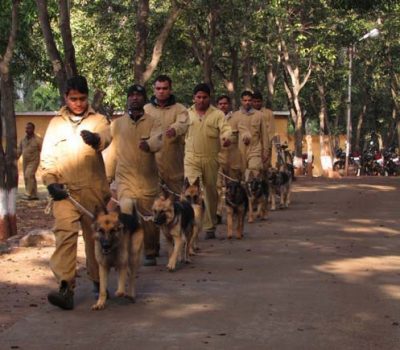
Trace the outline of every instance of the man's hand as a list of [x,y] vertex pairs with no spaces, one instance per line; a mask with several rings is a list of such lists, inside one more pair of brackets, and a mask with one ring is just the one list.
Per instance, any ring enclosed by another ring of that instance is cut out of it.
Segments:
[[243,138],[243,142],[247,147],[250,143],[250,138],[246,137]]
[[100,137],[97,133],[93,133],[87,130],[82,130],[80,134],[84,142],[89,145],[95,149],[97,148],[100,142]]
[[49,185],[48,184],[47,188],[50,195],[53,199],[55,201],[59,201],[68,198],[69,195],[68,194],[63,185],[58,183],[53,183]]
[[167,133],[165,133],[168,138],[171,138],[176,136],[176,130],[174,128],[170,127],[166,132]]
[[230,139],[225,139],[222,144],[222,146],[226,148],[227,147],[229,147],[232,143]]
[[139,144],[139,147],[142,151],[146,152],[150,152],[150,147],[146,140],[141,140]]

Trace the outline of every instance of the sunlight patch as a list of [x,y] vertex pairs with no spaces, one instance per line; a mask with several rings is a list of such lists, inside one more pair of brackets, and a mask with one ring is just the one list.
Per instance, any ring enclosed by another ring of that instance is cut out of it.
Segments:
[[163,316],[170,318],[178,318],[185,317],[204,312],[214,311],[218,309],[215,305],[195,304],[190,304],[188,305],[180,305],[179,308],[177,307],[173,309],[163,312]]
[[391,298],[400,300],[400,286],[396,285],[385,285],[381,287],[382,291]]
[[400,256],[383,256],[381,257],[367,257],[352,259],[344,259],[332,261],[328,263],[320,265],[315,265],[314,268],[318,271],[331,274],[334,274],[342,278],[347,282],[353,283],[354,282],[359,282],[367,278],[383,272],[391,272],[400,270]]

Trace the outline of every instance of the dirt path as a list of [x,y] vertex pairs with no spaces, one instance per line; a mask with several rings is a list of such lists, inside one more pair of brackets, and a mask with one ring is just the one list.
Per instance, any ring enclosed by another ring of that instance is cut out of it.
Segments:
[[[294,186],[293,204],[288,210],[272,212],[268,221],[247,225],[245,239],[241,241],[221,239],[201,242],[201,252],[192,265],[185,266],[175,273],[167,273],[162,265],[166,263],[165,251],[159,260],[160,266],[140,269],[137,304],[126,304],[114,298],[110,300],[107,309],[101,312],[89,311],[93,301],[89,283],[85,277],[81,249],[80,276],[76,296],[76,309],[68,313],[46,304],[45,297],[48,290],[55,286],[47,265],[52,248],[25,248],[0,257],[0,349],[247,349],[400,349],[400,223],[399,178],[353,178],[335,181],[299,179]],[[219,227],[219,238],[224,237],[224,225]],[[111,285],[115,288],[115,274]]]

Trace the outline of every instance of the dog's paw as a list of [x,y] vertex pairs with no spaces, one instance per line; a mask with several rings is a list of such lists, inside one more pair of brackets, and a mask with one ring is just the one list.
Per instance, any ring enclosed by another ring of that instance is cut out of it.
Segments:
[[129,295],[125,295],[125,298],[132,303],[135,303],[136,301],[135,296]]
[[166,266],[169,271],[170,272],[171,272],[175,271],[176,265],[177,264],[169,263],[168,262],[167,266]]
[[236,239],[240,240],[243,239],[243,235],[238,235],[237,234]]
[[196,254],[195,250],[191,248],[189,250],[189,255],[191,256],[195,256]]
[[117,297],[122,297],[126,296],[125,291],[120,291],[118,290],[113,294]]
[[192,262],[190,258],[186,258],[188,259],[185,259],[184,263],[185,261],[185,264],[189,264],[192,263]]
[[227,239],[230,239],[228,240],[232,239],[232,234],[228,234],[227,237]]
[[91,309],[94,311],[103,310],[105,307],[105,302],[97,302],[96,304],[92,305]]

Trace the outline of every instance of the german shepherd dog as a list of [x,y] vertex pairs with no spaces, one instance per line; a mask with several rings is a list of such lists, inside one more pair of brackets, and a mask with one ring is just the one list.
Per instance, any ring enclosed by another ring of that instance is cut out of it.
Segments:
[[194,215],[195,219],[192,239],[190,243],[190,255],[195,255],[195,253],[198,249],[197,243],[199,235],[202,231],[205,207],[201,189],[200,184],[200,179],[198,176],[192,185],[186,177],[184,181],[183,191],[181,196],[181,200],[185,200],[190,203],[194,211]]
[[190,203],[184,200],[180,201],[174,200],[174,198],[166,188],[162,188],[162,192],[155,200],[152,207],[154,223],[161,228],[160,229],[170,246],[169,258],[167,266],[169,271],[174,271],[178,261],[182,259],[182,252],[184,262],[189,263],[190,261],[189,257],[190,245],[193,233],[194,219],[194,212]]
[[280,209],[288,208],[290,202],[291,186],[293,177],[292,176],[292,172],[290,168],[286,170],[283,165],[279,170],[275,168],[272,168],[269,170],[268,181],[270,189],[269,194],[269,200],[271,203],[271,210],[276,210],[275,194],[280,196]]
[[256,175],[250,170],[246,183],[246,187],[249,203],[249,207],[248,222],[250,223],[254,222],[254,211],[256,211],[256,217],[262,219],[260,220],[265,220],[267,215],[267,207],[268,195],[269,191],[268,188],[268,184],[260,172]]
[[247,212],[249,203],[245,187],[244,187],[240,181],[233,181],[225,178],[225,186],[226,190],[225,195],[225,200],[227,216],[227,238],[232,239],[234,215],[237,219],[237,226],[236,235],[237,239],[242,239],[244,226],[245,216]]
[[[92,225],[94,230],[95,246],[95,256],[99,265],[100,291],[97,303],[92,306],[92,310],[99,310],[104,309],[107,297],[108,273],[113,266],[119,272],[118,283],[118,287],[115,296],[120,297],[126,297],[133,302],[135,301],[135,284],[136,276],[140,263],[143,247],[144,234],[135,212],[132,215],[120,213],[119,208],[115,211],[108,212],[102,209],[96,209],[94,221]],[[125,286],[128,275],[129,273],[128,288],[126,293]]]

